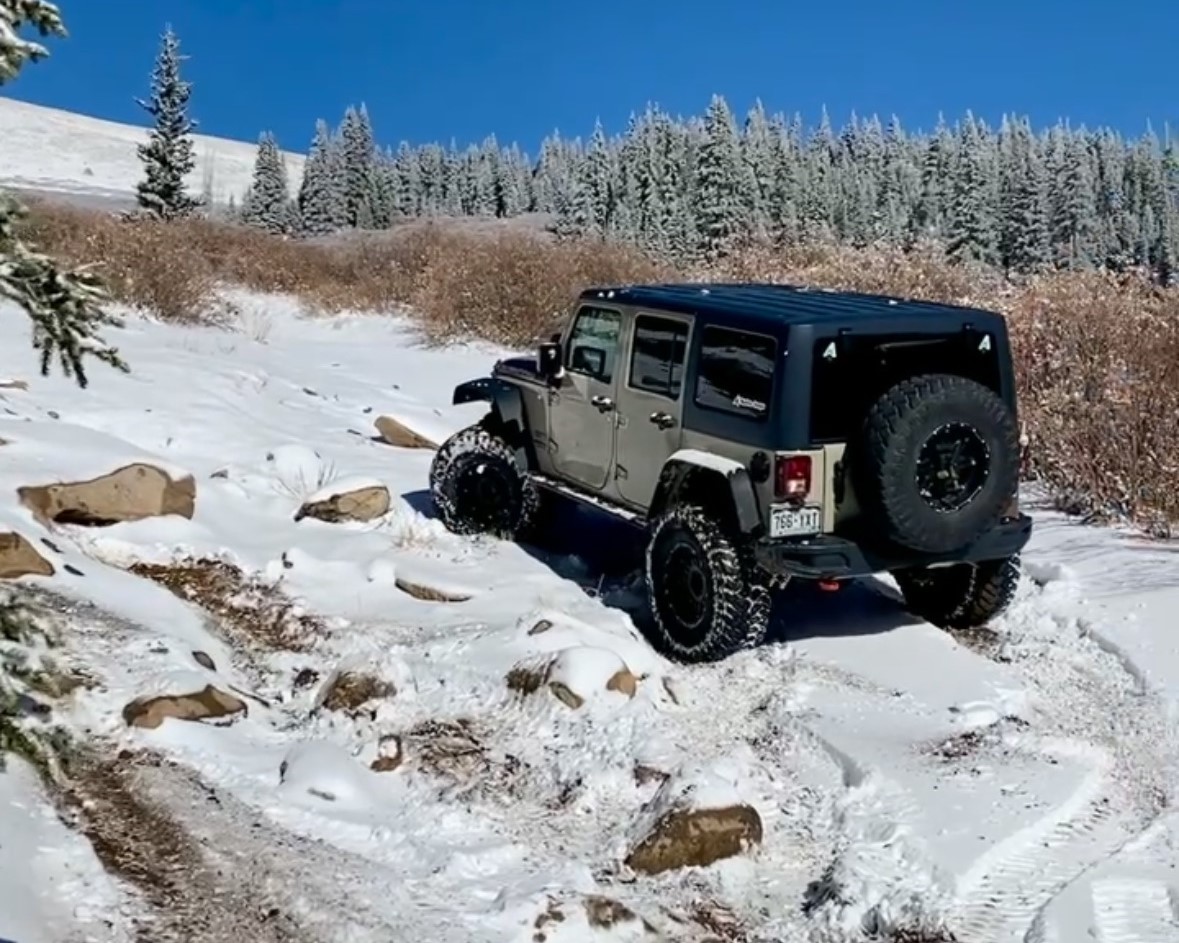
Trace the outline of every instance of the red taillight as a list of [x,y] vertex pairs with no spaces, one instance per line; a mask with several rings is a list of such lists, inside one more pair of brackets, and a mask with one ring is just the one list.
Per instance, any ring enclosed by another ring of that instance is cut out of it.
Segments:
[[811,490],[812,470],[812,461],[810,456],[802,455],[785,456],[777,455],[775,463],[775,496],[779,498],[805,498]]

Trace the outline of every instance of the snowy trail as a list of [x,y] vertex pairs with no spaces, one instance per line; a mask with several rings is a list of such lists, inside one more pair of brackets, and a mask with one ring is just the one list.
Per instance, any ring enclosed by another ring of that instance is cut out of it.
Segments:
[[[1005,654],[1040,687],[1043,726],[1034,735],[1018,738],[1015,747],[1073,761],[1089,771],[1070,798],[1036,823],[987,851],[961,880],[953,924],[964,943],[979,941],[1045,943],[1048,909],[1065,889],[1148,833],[1163,813],[1178,759],[1175,725],[1164,699],[1147,685],[1145,673],[1082,616],[1084,608],[1068,585],[1033,592],[1009,615]],[[1133,890],[1134,884],[1106,884],[1104,901],[1110,907],[1120,888]],[[1052,728],[1070,740],[1052,739]]]
[[1179,943],[1179,913],[1174,892],[1165,882],[1147,879],[1112,878],[1094,881],[1092,887],[1092,900],[1099,943]]
[[[558,936],[547,913],[591,894],[622,903],[670,940],[715,937],[699,906],[723,907],[733,939],[847,943],[948,921],[962,941],[1072,941],[1076,932],[1145,933],[1119,916],[1162,901],[1129,884],[1120,849],[1150,825],[1174,783],[1175,741],[1152,668],[1081,596],[1080,583],[1049,565],[1070,548],[1049,544],[1014,609],[984,641],[950,636],[905,615],[881,583],[788,599],[776,642],[712,666],[676,666],[658,657],[639,633],[633,580],[595,573],[588,550],[610,557],[610,538],[585,531],[585,559],[499,541],[458,539],[444,530],[421,500],[431,453],[370,442],[373,418],[387,412],[436,440],[473,420],[472,409],[448,406],[452,384],[485,371],[494,350],[422,348],[406,322],[376,317],[302,320],[275,298],[240,296],[240,307],[270,320],[269,340],[133,320],[121,340],[133,376],[96,375],[88,391],[31,376],[21,350],[0,351],[0,368],[30,380],[28,391],[6,391],[0,493],[46,477],[101,473],[141,450],[196,473],[198,506],[192,521],[160,518],[102,528],[61,527],[50,536],[66,569],[42,584],[65,619],[68,654],[98,679],[62,710],[90,753],[92,778],[157,820],[191,870],[174,875],[176,908],[152,901],[152,886],[130,881],[128,896],[160,934],[180,934],[199,899],[212,901],[191,932],[209,943],[239,923],[257,940],[433,938],[488,943],[526,943],[544,922],[554,943],[582,939],[571,916]],[[638,878],[620,866],[662,778],[717,770],[763,821],[761,846],[708,868]],[[250,623],[232,626],[124,569],[139,560],[164,565],[184,557],[223,558],[279,587],[323,624],[302,645]],[[169,721],[157,730],[127,729],[119,712],[131,698],[210,683],[247,693],[250,713],[227,727]],[[392,495],[389,513],[364,525],[294,520],[306,495],[336,477],[381,481]],[[396,692],[358,713],[316,710],[319,686],[349,665],[390,680]],[[522,698],[504,684],[515,665],[566,658],[588,702],[573,710],[544,690]],[[625,665],[638,680],[633,698],[595,695],[581,659]],[[1084,927],[1059,913],[1091,877],[1103,914]],[[403,736],[409,759],[393,773],[368,770],[378,741]],[[397,586],[400,578],[467,597],[457,603],[415,598]],[[112,807],[107,858],[137,846]],[[42,536],[19,506],[0,501],[0,524]],[[593,932],[606,942],[633,938],[634,923]],[[284,781],[280,771],[303,755],[317,768]],[[958,738],[964,754],[948,760],[930,747]],[[432,768],[435,735],[455,749]],[[255,898],[278,913],[264,919],[250,908]]]

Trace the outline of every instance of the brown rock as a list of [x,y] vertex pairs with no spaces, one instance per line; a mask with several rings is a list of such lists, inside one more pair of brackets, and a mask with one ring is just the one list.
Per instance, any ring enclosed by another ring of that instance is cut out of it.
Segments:
[[606,684],[606,689],[612,691],[619,692],[629,698],[633,698],[637,690],[637,678],[631,673],[629,669],[623,668],[613,674],[608,680]]
[[635,765],[633,773],[636,784],[640,786],[655,782],[663,783],[670,778],[669,774],[655,767],[640,763]]
[[718,809],[672,809],[662,816],[648,835],[631,850],[624,863],[634,870],[648,875],[686,867],[702,867],[739,854],[751,845],[760,844],[763,836],[762,823],[756,810],[745,804]]
[[426,601],[459,603],[468,601],[471,597],[469,595],[457,594],[407,580],[400,577],[395,577],[395,584],[400,590],[420,600]]
[[541,634],[549,630],[553,627],[552,621],[547,619],[541,619],[529,629],[527,634],[531,636]]
[[364,522],[376,519],[387,513],[391,504],[389,490],[383,485],[372,485],[341,493],[319,501],[311,501],[304,503],[296,513],[294,519],[298,521],[308,517],[331,523],[336,523],[348,521]]
[[547,665],[519,664],[509,670],[505,678],[508,689],[523,695],[529,695],[535,693],[545,682]]
[[371,700],[395,696],[396,686],[373,675],[346,670],[335,674],[329,678],[317,699],[319,706],[331,711],[355,711]]
[[374,772],[392,772],[401,766],[404,756],[401,738],[395,735],[390,735],[381,738],[378,744],[378,755],[369,766]]
[[18,498],[44,523],[50,522],[99,526],[157,516],[176,515],[191,519],[195,509],[195,481],[190,475],[174,479],[161,469],[140,462],[118,468],[109,474],[88,481],[19,487]]
[[549,689],[558,700],[575,710],[581,707],[584,703],[584,699],[563,682],[554,680],[549,682]]
[[210,671],[216,671],[215,664],[210,656],[206,653],[202,651],[194,651],[192,654],[193,659],[202,667]]
[[437,444],[415,432],[389,416],[383,415],[374,420],[374,425],[377,430],[379,438],[387,444],[405,448],[430,449],[437,449]]
[[20,534],[9,532],[0,532],[0,579],[16,579],[27,575],[53,576],[55,571],[51,563],[39,554],[30,542]]
[[247,713],[247,705],[240,699],[209,685],[200,691],[181,695],[168,695],[134,700],[123,709],[123,718],[129,726],[151,729],[157,728],[168,717],[189,721],[197,721],[228,717],[233,718]]
[[630,908],[618,901],[606,897],[595,895],[588,895],[583,900],[583,904],[589,925],[596,929],[609,929],[617,924],[636,920],[637,916]]
[[19,379],[15,380],[0,381],[0,389],[12,389],[24,391],[28,391],[28,382]]

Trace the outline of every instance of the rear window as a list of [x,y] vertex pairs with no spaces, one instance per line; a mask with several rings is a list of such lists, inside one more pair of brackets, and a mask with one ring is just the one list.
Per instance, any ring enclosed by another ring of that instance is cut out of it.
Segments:
[[777,341],[769,336],[724,328],[708,326],[702,332],[694,402],[702,408],[717,410],[757,421],[765,421],[771,412],[774,372],[777,356]]

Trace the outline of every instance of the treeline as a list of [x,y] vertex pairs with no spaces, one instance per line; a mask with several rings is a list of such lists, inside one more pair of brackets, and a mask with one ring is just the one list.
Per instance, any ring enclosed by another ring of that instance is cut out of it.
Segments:
[[[1005,116],[996,128],[969,113],[952,125],[941,119],[930,133],[908,132],[898,120],[853,117],[837,131],[825,113],[815,128],[805,128],[800,117],[769,113],[758,103],[739,121],[723,98],[715,95],[703,116],[679,119],[651,104],[619,135],[607,136],[599,123],[587,140],[550,135],[535,158],[492,137],[466,148],[438,144],[379,146],[366,108],[349,107],[336,128],[318,120],[298,192],[290,193],[278,144],[269,133],[261,136],[253,182],[234,213],[247,223],[277,234],[320,235],[344,229],[385,229],[404,219],[439,216],[513,217],[525,213],[548,213],[560,238],[605,240],[638,246],[657,257],[682,264],[719,259],[751,244],[793,247],[820,244],[909,249],[922,243],[939,246],[951,261],[975,261],[1021,274],[1051,269],[1145,269],[1161,283],[1171,284],[1179,249],[1179,149],[1150,130],[1132,140],[1111,129],[1074,128],[1063,122],[1037,132],[1026,118]],[[172,199],[176,169],[191,169],[191,155],[184,151],[188,86],[179,77],[175,37],[168,32],[154,74],[152,112],[156,120],[140,204],[160,216],[161,192]],[[176,216],[190,210],[178,202]]]

